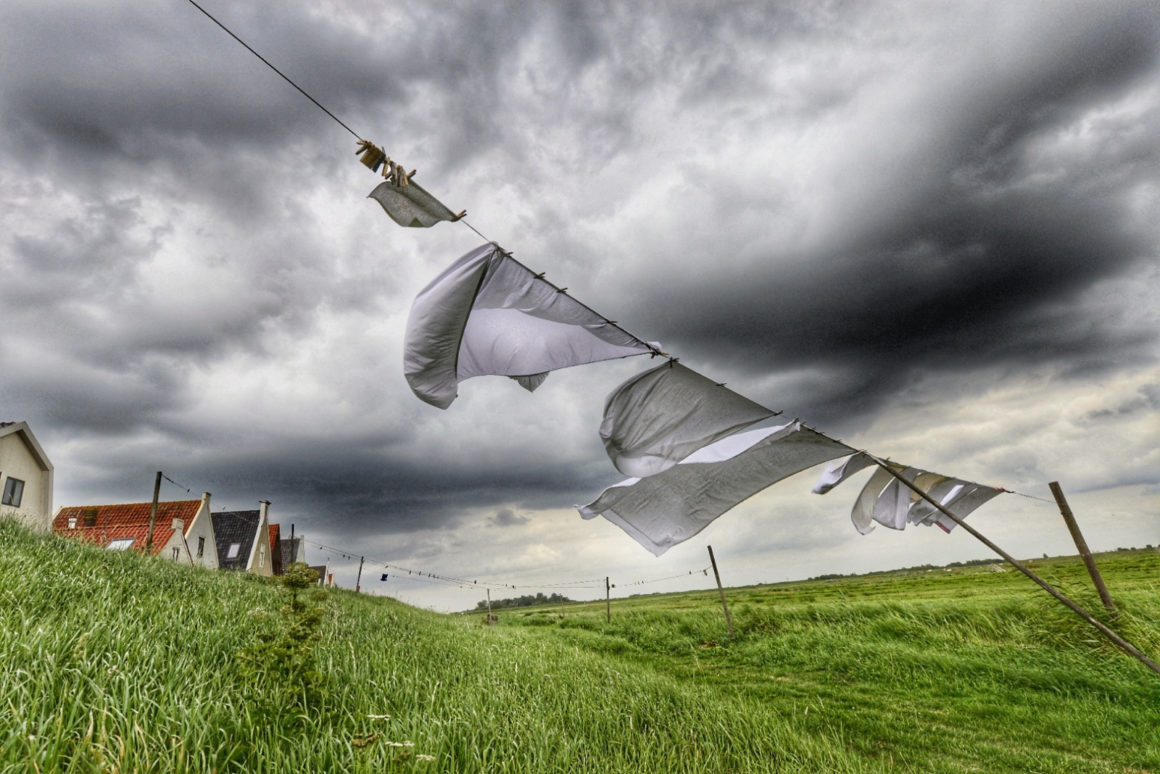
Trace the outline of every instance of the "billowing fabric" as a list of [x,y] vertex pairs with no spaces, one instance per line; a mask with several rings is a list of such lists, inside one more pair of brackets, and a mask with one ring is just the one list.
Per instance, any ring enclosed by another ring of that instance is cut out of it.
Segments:
[[649,551],[659,556],[673,546],[693,537],[719,516],[768,486],[808,467],[849,453],[851,448],[807,428],[796,420],[785,425],[742,430],[700,449],[663,472],[644,478],[631,478],[606,489],[594,502],[577,508],[584,519],[601,516],[618,526]]
[[853,475],[874,464],[874,460],[862,451],[843,460],[830,462],[812,490],[816,494],[824,494]]
[[492,244],[486,244],[461,257],[418,294],[412,306],[405,335],[404,372],[411,389],[423,401],[445,409],[456,399],[459,382],[480,375],[502,375],[514,378],[527,389],[534,390],[553,369],[653,352],[652,345],[639,341],[529,271]]
[[458,216],[418,185],[412,182],[405,186],[398,186],[391,182],[382,182],[367,196],[378,201],[384,210],[397,224],[407,227],[429,227],[440,221],[455,221]]
[[628,476],[647,477],[666,470],[699,449],[739,430],[778,414],[675,362],[669,362],[626,380],[606,398],[600,434],[609,457],[617,469]]
[[[862,489],[851,512],[851,519],[856,529],[862,534],[867,534],[875,529],[875,523],[901,531],[908,524],[936,525],[948,533],[958,524],[880,466]],[[965,517],[1004,490],[892,463],[887,463],[896,472],[960,519]]]

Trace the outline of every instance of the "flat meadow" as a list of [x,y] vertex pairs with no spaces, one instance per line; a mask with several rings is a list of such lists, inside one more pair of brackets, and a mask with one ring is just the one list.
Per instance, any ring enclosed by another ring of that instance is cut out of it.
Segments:
[[[726,589],[737,637],[730,639],[716,590],[614,599],[608,622],[604,601],[498,611],[497,625],[484,626],[482,614],[444,615],[338,589],[322,595],[241,574],[206,571],[30,533],[7,521],[0,525],[0,771],[626,772],[993,772],[1160,772],[1160,677],[1123,653],[1015,571],[994,563]],[[1114,623],[1103,611],[1077,556],[1031,561],[1039,573],[1154,658],[1160,655],[1160,552],[1137,550],[1096,555],[1121,614]]]

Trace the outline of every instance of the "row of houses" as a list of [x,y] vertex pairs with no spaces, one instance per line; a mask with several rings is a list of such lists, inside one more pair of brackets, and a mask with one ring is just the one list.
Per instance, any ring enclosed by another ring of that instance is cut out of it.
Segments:
[[133,550],[179,562],[212,569],[241,570],[264,576],[281,575],[283,568],[294,562],[306,562],[303,537],[281,535],[280,525],[269,521],[269,501],[260,501],[258,510],[211,512],[211,495],[205,492],[200,500],[158,502],[155,518],[151,502],[123,504],[61,507],[53,518],[51,528],[56,535],[83,540],[113,550]]
[[[82,540],[112,550],[129,550],[205,568],[244,571],[265,576],[280,575],[292,562],[306,562],[304,538],[294,535],[293,524],[288,535],[283,535],[280,525],[269,521],[270,502],[262,500],[256,510],[212,512],[210,492],[204,493],[200,499],[158,502],[155,514],[152,502],[62,507],[52,514],[53,466],[26,422],[0,422],[0,515],[13,517],[27,525],[65,537]],[[316,567],[320,580],[326,578],[326,566]]]

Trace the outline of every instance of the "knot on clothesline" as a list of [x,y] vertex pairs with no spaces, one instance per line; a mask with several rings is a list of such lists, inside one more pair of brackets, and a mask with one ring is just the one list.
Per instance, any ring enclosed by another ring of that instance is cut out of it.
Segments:
[[[410,178],[416,174],[416,169],[408,173],[403,166],[392,160],[383,149],[366,140],[358,139],[357,144],[356,156],[361,156],[360,162],[373,171],[378,171],[382,166],[382,176],[388,181],[399,187],[409,186]],[[464,216],[465,212],[458,216]]]

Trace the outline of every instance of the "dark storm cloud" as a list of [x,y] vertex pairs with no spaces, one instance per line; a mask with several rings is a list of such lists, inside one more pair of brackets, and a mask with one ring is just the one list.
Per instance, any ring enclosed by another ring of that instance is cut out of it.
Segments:
[[[580,480],[557,466],[515,467],[498,462],[469,470],[425,466],[337,444],[318,444],[297,453],[285,447],[268,453],[257,450],[233,452],[228,444],[205,443],[190,456],[180,452],[180,440],[173,447],[157,444],[153,464],[168,471],[178,482],[198,492],[211,490],[218,507],[240,508],[264,498],[276,503],[284,520],[295,518],[316,530],[340,531],[352,540],[377,535],[397,535],[423,529],[446,529],[461,525],[468,514],[502,503],[509,504],[495,509],[490,522],[499,527],[515,527],[529,520],[515,512],[527,508],[560,507],[561,502],[579,501],[592,493],[597,480]],[[126,499],[126,491],[144,492],[148,467],[113,484],[95,479],[87,484],[95,491],[107,486],[109,498]],[[183,497],[179,492],[168,491],[168,497]],[[141,450],[126,449],[129,458]]]
[[[583,301],[748,396],[842,434],[876,421],[893,389],[920,409],[972,395],[971,384],[1041,364],[1078,381],[1155,357],[1156,325],[1144,311],[1157,277],[1139,276],[1156,254],[1157,16],[1147,3],[950,5],[913,10],[900,5],[736,2],[332,3],[205,5],[352,127],[419,172],[419,182]],[[448,413],[416,402],[398,365],[407,309],[421,286],[477,240],[461,226],[396,230],[364,196],[377,181],[353,160],[354,139],[187,3],[146,12],[134,5],[6,4],[0,27],[0,302],[4,304],[0,419],[29,419],[58,467],[58,503],[147,500],[158,468],[194,492],[165,483],[170,499],[213,491],[215,507],[246,508],[270,498],[277,519],[349,547],[385,534],[437,560],[444,544],[477,527],[512,544],[541,540],[543,511],[553,516],[619,479],[596,438],[602,396],[643,362],[569,369],[530,396],[512,385],[472,381]],[[1155,394],[1135,385],[1078,412],[1092,426],[1152,417]],[[819,532],[786,544],[807,553],[825,544]],[[997,441],[986,436],[960,448],[989,450]],[[1123,479],[1147,480],[1141,465]]]
[[1052,319],[1058,307],[1079,304],[1081,291],[1101,279],[1121,275],[1155,256],[1156,221],[1133,222],[1124,214],[1131,189],[1155,184],[1159,160],[1160,116],[1154,103],[1143,116],[1119,120],[1110,115],[1088,144],[1042,159],[1040,146],[1075,130],[1087,112],[1097,111],[1158,78],[1155,14],[1128,12],[1033,49],[1000,79],[969,85],[969,92],[944,95],[927,109],[938,115],[938,154],[921,160],[921,179],[885,178],[880,188],[909,187],[908,196],[869,223],[835,235],[821,250],[791,256],[768,254],[769,271],[738,274],[725,260],[697,281],[665,288],[663,281],[649,282],[643,309],[644,325],[709,358],[755,374],[770,368],[800,368],[824,362],[832,377],[805,409],[826,418],[867,410],[924,369],[969,373],[983,365],[1104,362],[1146,354],[1155,337],[1140,329],[1061,324]]
[[518,515],[511,508],[501,508],[492,516],[491,523],[496,526],[502,527],[517,526],[525,524],[531,520],[527,517]]
[[[189,4],[179,3],[161,13],[143,14],[133,5],[74,6],[61,13],[48,13],[41,3],[7,8],[1,37],[6,75],[0,83],[0,147],[28,173],[48,174],[91,196],[121,185],[165,191],[182,202],[201,201],[218,208],[217,217],[251,221],[269,216],[280,192],[270,171],[308,170],[332,173],[338,162],[308,151],[311,145],[349,135]],[[361,105],[386,102],[396,106],[406,99],[391,63],[374,40],[295,7],[232,6],[219,8],[205,5],[266,49],[272,61],[280,57],[288,74],[305,88],[325,95],[332,108],[357,124]]]

